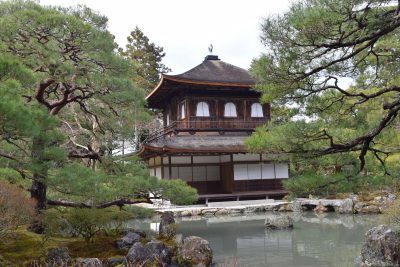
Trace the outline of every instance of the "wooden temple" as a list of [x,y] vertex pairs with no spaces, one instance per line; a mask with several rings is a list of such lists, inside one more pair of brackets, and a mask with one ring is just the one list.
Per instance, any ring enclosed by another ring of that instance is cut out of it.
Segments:
[[255,81],[246,70],[224,62],[214,55],[208,55],[202,63],[187,72],[177,75],[169,75],[163,74],[159,83],[147,96],[148,107],[162,111],[164,127],[160,130],[150,134],[143,144],[139,154],[142,158],[148,162],[150,173],[162,179],[181,179],[198,190],[200,198],[257,197],[280,197],[286,193],[282,188],[281,180],[289,177],[288,162],[275,162],[273,155],[248,153],[244,141],[253,132],[256,127],[266,123],[270,120],[270,105],[259,103],[260,93],[254,90]]

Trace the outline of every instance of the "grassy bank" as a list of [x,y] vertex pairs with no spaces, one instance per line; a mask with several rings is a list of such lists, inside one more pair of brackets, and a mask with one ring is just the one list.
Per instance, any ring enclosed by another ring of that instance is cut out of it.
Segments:
[[117,237],[113,236],[96,236],[91,243],[87,243],[81,238],[48,237],[30,232],[24,229],[19,229],[13,233],[13,236],[2,240],[0,243],[0,266],[28,266],[34,262],[39,263],[44,263],[47,255],[47,249],[55,247],[68,247],[71,258],[82,257],[88,257],[107,258],[121,256],[125,256],[126,252],[118,249],[114,245]]

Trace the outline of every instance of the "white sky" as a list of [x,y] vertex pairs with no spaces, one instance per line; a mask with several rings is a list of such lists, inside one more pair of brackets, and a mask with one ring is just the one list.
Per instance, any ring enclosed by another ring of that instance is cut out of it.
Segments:
[[162,62],[173,70],[172,74],[178,74],[186,71],[202,62],[204,58],[208,53],[208,48],[211,43],[214,47],[213,54],[217,54],[224,61],[243,68],[249,68],[252,59],[258,57],[263,50],[259,38],[262,19],[269,15],[284,12],[288,7],[291,0],[195,0],[105,0],[39,0],[42,5],[74,6],[79,4],[83,4],[107,16],[109,20],[109,30],[116,38],[117,43],[123,48],[126,43],[126,38],[135,26],[139,27],[149,39],[157,45],[163,47],[166,54]]

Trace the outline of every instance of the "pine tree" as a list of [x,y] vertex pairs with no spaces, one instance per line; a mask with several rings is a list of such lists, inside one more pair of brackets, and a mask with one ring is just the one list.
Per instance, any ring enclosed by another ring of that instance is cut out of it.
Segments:
[[137,76],[135,76],[135,81],[140,85],[149,90],[153,89],[157,84],[160,78],[160,73],[166,73],[172,70],[166,66],[162,62],[163,57],[164,59],[165,54],[162,46],[157,46],[152,42],[150,42],[149,38],[143,33],[139,27],[135,27],[135,28],[127,38],[128,42],[124,50],[120,50],[121,54],[125,57],[132,61],[136,66]]

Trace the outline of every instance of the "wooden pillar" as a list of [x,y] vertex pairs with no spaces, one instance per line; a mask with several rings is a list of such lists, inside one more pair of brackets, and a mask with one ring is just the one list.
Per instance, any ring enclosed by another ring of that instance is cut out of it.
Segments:
[[243,120],[246,121],[247,107],[247,102],[248,101],[244,100],[244,109]]
[[163,165],[164,157],[163,156],[159,156],[161,157],[161,179],[164,179],[164,163]]
[[172,179],[172,172],[171,161],[171,157],[172,156],[168,155],[168,160],[169,174],[169,179]]

